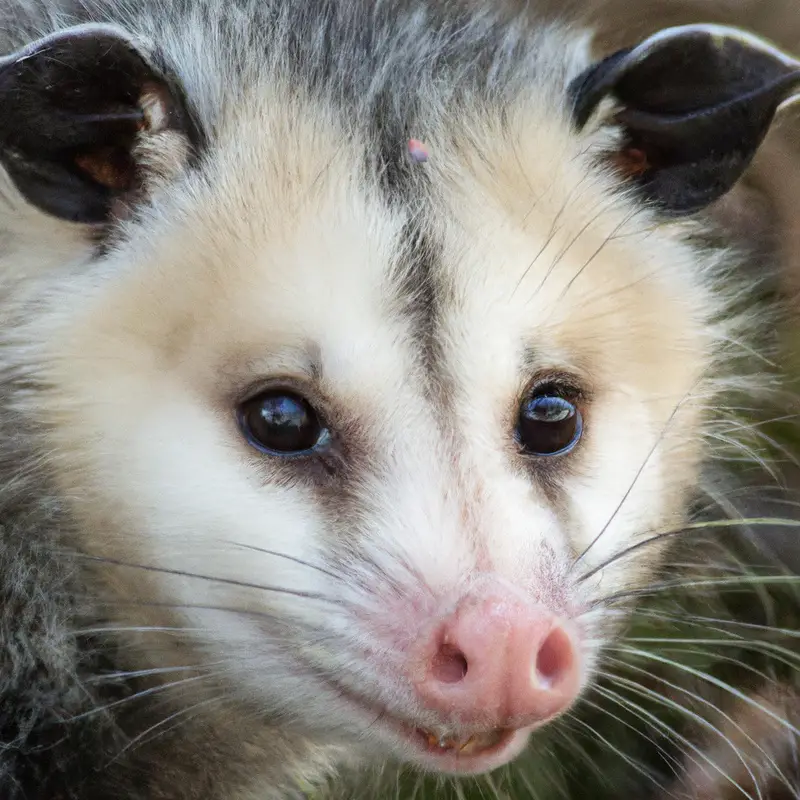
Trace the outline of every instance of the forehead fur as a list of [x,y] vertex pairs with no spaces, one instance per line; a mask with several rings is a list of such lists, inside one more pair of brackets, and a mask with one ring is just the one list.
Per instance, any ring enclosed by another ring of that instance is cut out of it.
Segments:
[[119,3],[112,0],[68,0],[44,4],[22,0],[3,0],[0,11],[16,25],[4,31],[5,51],[56,29],[89,21],[118,24],[139,40],[183,85],[200,122],[208,132],[238,103],[243,91],[268,75],[282,74],[311,91],[343,102],[361,124],[371,117],[377,132],[405,126],[414,112],[435,93],[444,102],[477,93],[500,100],[536,83],[554,85],[574,69],[574,61],[585,58],[588,37],[524,14],[511,23],[491,7],[478,11],[462,3],[428,4],[413,0],[354,0],[345,4],[332,0],[299,3],[270,0],[237,0],[222,7],[213,0]]
[[[230,136],[221,137],[207,167],[176,192],[168,192],[145,219],[131,225],[131,239],[102,269],[120,274],[114,301],[106,294],[93,315],[93,329],[108,317],[107,346],[114,347],[123,308],[130,310],[132,324],[124,329],[165,354],[161,367],[185,366],[206,372],[213,383],[223,363],[226,373],[254,369],[265,342],[279,349],[333,348],[338,337],[354,363],[360,361],[352,348],[380,349],[376,339],[359,339],[359,330],[385,331],[387,342],[416,338],[415,349],[439,349],[459,341],[458,370],[469,369],[469,357],[495,349],[488,340],[494,330],[503,338],[493,344],[519,369],[559,367],[665,396],[674,382],[685,388],[689,376],[699,377],[691,358],[713,310],[693,253],[665,226],[654,241],[654,220],[617,197],[608,179],[592,169],[591,157],[560,116],[543,117],[541,107],[524,103],[503,126],[483,110],[480,117],[465,114],[428,133],[433,158],[404,186],[409,195],[401,202],[381,191],[380,178],[364,169],[362,142],[347,137],[339,119],[311,102],[279,103],[279,93],[247,105],[259,111],[235,121]],[[491,375],[509,368],[493,356],[484,364],[481,383],[492,384]],[[653,326],[653,308],[673,308]],[[667,350],[674,356],[666,365],[657,360]],[[405,153],[405,140],[396,142],[399,158]]]

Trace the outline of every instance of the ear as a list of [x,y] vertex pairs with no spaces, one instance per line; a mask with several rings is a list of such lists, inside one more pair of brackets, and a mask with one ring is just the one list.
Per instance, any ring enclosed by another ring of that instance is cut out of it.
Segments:
[[109,218],[116,201],[135,195],[146,182],[147,148],[141,149],[144,138],[170,132],[188,144],[182,151],[186,155],[191,134],[188,115],[179,91],[122,32],[110,26],[92,24],[71,28],[39,40],[0,60],[0,161],[23,196],[40,209],[59,218],[82,223],[103,223]]
[[729,26],[697,25],[666,29],[631,49],[620,51],[587,69],[570,86],[574,123],[581,130],[604,99],[609,98],[616,104],[615,122],[622,127],[624,138],[620,150],[611,156],[626,176],[640,186],[645,196],[672,214],[687,214],[703,208],[729,191],[747,168],[768,131],[778,107],[800,89],[800,63],[759,38]]

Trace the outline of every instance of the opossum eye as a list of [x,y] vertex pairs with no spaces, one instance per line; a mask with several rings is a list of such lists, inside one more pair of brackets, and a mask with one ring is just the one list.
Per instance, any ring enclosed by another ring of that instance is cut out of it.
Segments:
[[295,455],[308,453],[324,442],[329,436],[318,415],[309,402],[299,395],[285,391],[270,391],[249,399],[240,406],[238,413],[239,424],[246,438],[254,447],[268,453],[282,455]]
[[765,41],[736,28],[712,25],[690,25],[663,30],[630,49],[619,51],[586,70],[573,81],[569,90],[575,124],[581,130],[605,98],[613,101],[610,120],[621,128],[624,140],[607,155],[610,162],[661,209],[675,215],[695,212],[727,193],[744,173],[768,132],[779,106],[800,90],[800,62]]
[[517,431],[518,442],[528,454],[543,456],[562,455],[572,449],[581,437],[583,424],[581,413],[575,402],[555,389],[540,389],[525,400],[520,409]]

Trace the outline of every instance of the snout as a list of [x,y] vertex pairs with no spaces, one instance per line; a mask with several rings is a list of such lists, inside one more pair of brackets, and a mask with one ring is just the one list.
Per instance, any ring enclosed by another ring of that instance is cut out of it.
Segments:
[[541,605],[529,604],[500,587],[464,597],[450,614],[422,641],[414,659],[415,690],[422,705],[438,714],[444,722],[485,729],[516,729],[540,724],[566,710],[576,699],[581,687],[582,659],[576,632],[571,624]]

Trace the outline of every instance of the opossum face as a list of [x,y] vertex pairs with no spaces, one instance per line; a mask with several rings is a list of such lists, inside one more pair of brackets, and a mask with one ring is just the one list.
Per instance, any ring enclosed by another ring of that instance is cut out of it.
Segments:
[[[395,179],[365,166],[373,139],[358,140],[341,112],[278,81],[251,86],[217,129],[198,165],[157,183],[133,219],[119,223],[103,254],[65,279],[51,276],[30,329],[48,388],[34,397],[56,483],[80,531],[80,550],[97,560],[97,588],[115,622],[143,629],[128,649],[145,669],[199,665],[198,690],[237,699],[263,718],[329,741],[345,740],[437,770],[466,773],[492,769],[520,752],[532,731],[567,710],[593,678],[608,599],[644,583],[654,565],[654,548],[628,549],[674,527],[699,470],[707,402],[714,385],[717,301],[709,275],[714,262],[684,240],[685,230],[618,192],[619,179],[596,162],[598,148],[617,141],[601,130],[578,131],[568,119],[566,85],[536,90],[499,108],[430,109],[426,162],[400,137],[389,146]],[[588,72],[577,95],[583,103],[598,81]],[[93,165],[92,173],[108,190],[116,185]],[[136,156],[155,142],[143,135]]]

